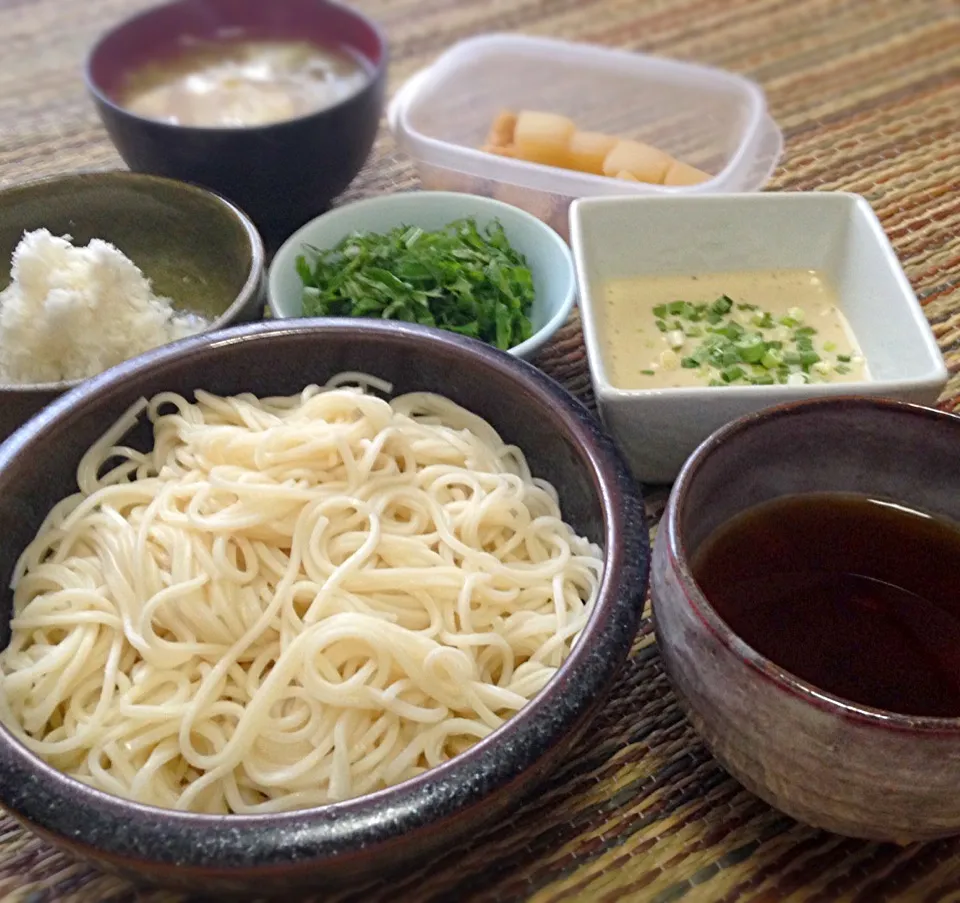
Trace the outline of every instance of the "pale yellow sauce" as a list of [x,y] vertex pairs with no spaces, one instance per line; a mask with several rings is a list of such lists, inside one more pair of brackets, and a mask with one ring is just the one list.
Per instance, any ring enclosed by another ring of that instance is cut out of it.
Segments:
[[138,115],[175,124],[202,127],[233,127],[258,126],[291,119],[329,107],[359,91],[369,81],[369,73],[361,60],[344,51],[326,49],[307,42],[269,42],[241,41],[198,45],[174,60],[148,65],[132,75],[121,100],[122,105]]
[[[614,387],[626,389],[704,386],[710,381],[701,370],[680,368],[676,360],[689,352],[699,340],[691,339],[672,355],[663,353],[673,350],[666,335],[657,328],[653,307],[679,300],[695,303],[711,302],[723,294],[739,304],[753,304],[777,318],[786,315],[791,308],[801,308],[805,313],[804,324],[816,328],[815,344],[818,350],[827,345],[834,349],[825,358],[841,354],[851,356],[848,373],[811,374],[811,382],[851,382],[869,379],[867,366],[847,319],[840,310],[836,291],[820,272],[808,270],[773,270],[708,273],[694,275],[647,276],[610,281],[603,288],[598,326],[607,378]],[[748,321],[748,312],[742,312],[743,319]]]

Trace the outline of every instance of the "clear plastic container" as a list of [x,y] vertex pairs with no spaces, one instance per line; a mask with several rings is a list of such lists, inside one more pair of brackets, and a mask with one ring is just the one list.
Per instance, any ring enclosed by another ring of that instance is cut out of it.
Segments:
[[[746,192],[760,189],[774,169],[782,151],[782,133],[767,112],[763,91],[752,81],[722,70],[596,46],[509,34],[494,34],[459,42],[408,81],[395,96],[388,110],[388,122],[400,147],[415,159],[424,188],[484,194],[528,210],[568,236],[567,212],[570,202],[577,197],[637,194]],[[541,110],[569,115],[580,129],[601,131],[645,142],[713,175],[709,180],[691,187],[667,187],[575,172],[488,154],[479,150],[497,113],[504,108]]]

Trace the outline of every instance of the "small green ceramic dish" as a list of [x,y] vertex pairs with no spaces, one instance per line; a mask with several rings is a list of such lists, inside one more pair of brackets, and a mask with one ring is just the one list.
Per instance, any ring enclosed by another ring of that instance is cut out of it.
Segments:
[[[256,229],[245,214],[218,195],[194,186],[154,176],[115,171],[71,174],[12,187],[0,192],[0,291],[9,284],[11,255],[24,232],[44,227],[56,235],[69,234],[78,246],[96,237],[114,244],[152,280],[154,293],[171,298],[177,307],[210,319],[210,331],[261,317],[265,298],[263,243]],[[57,396],[77,385],[79,380],[29,385],[0,385],[0,441]]]

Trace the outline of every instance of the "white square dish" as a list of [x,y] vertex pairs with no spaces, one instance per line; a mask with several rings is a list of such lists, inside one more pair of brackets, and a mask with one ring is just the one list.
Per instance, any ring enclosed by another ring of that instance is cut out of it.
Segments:
[[[690,453],[714,430],[737,417],[773,405],[812,397],[855,394],[934,404],[949,376],[932,331],[876,215],[863,197],[844,193],[785,193],[579,199],[571,206],[571,236],[577,271],[581,315],[592,383],[602,418],[625,453],[638,479],[651,483],[671,482]],[[610,382],[597,318],[606,281],[632,277],[778,269],[820,270],[834,285],[843,311],[865,356],[871,379],[853,383],[641,389],[619,389]]]

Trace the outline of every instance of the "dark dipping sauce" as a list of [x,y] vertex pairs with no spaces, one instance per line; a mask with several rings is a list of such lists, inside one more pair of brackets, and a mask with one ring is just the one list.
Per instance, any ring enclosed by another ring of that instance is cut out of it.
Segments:
[[901,714],[960,717],[960,529],[948,521],[860,495],[827,493],[789,496],[761,504],[734,517],[711,534],[693,556],[693,576],[718,614],[752,648],[784,669],[827,692],[850,701]]

